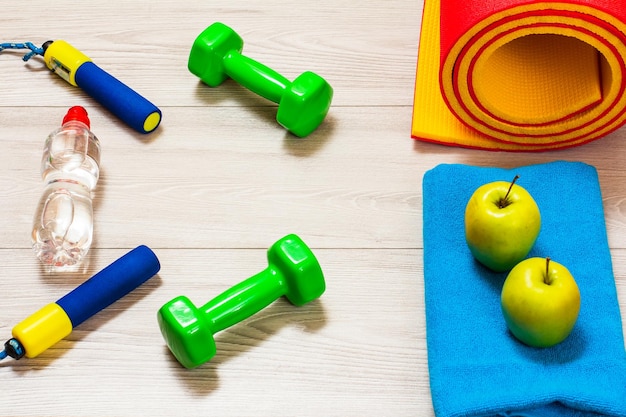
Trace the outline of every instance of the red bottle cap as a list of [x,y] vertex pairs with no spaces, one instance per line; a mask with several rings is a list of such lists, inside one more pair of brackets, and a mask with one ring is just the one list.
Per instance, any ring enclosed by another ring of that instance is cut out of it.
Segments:
[[84,123],[90,129],[90,121],[86,109],[80,106],[74,106],[69,109],[67,113],[63,119],[62,124],[64,124],[69,121],[75,120]]

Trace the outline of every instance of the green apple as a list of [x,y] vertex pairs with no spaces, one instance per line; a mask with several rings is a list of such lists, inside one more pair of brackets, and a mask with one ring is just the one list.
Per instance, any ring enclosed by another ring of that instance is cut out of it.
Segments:
[[548,347],[553,346],[565,340],[572,330],[577,320],[580,308],[581,301],[579,289],[574,278],[568,269],[564,266],[547,258],[530,258],[521,262],[512,269],[505,280],[501,294],[501,307],[508,328],[515,337],[527,345],[535,347]]
[[528,255],[536,240],[541,227],[541,217],[539,209],[533,197],[522,187],[514,183],[520,176],[516,176],[512,182],[499,181],[486,184],[479,187],[473,194],[467,204],[465,212],[465,233],[466,241],[473,256],[480,262],[489,268],[497,272],[507,272]]

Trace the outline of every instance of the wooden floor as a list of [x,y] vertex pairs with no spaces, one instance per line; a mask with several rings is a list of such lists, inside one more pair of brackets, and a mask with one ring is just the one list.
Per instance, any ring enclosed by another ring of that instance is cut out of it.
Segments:
[[[0,337],[10,338],[12,327],[47,303],[52,302],[135,246],[144,244],[152,248],[162,263],[161,273],[138,290],[76,328],[70,336],[36,358],[0,362],[0,415],[7,416],[395,416],[433,416],[428,380],[423,291],[421,180],[424,172],[442,162],[506,167],[558,160],[582,161],[595,165],[599,172],[622,312],[626,311],[626,128],[591,144],[565,151],[531,154],[473,151],[415,142],[409,137],[422,0],[230,1],[226,2],[172,1],[135,2],[112,0],[96,3],[61,0],[2,3],[0,43],[64,39],[92,58],[94,62],[157,104],[164,113],[159,131],[146,136],[133,132],[81,91],[46,70],[40,56],[23,63],[19,52],[0,52],[0,199]],[[287,233],[298,233],[314,250],[326,275],[327,290],[320,299],[298,309],[282,298],[248,320],[218,334],[216,358],[193,371],[181,367],[166,348],[155,318],[157,310],[173,297],[185,294],[200,306],[232,285],[266,268],[266,248]],[[101,174],[95,201],[95,240],[83,272],[59,274],[44,270],[31,250],[30,232],[33,214],[43,187],[39,172],[43,142],[71,105],[85,105],[102,146]],[[335,89],[334,101],[325,123],[309,137],[298,140],[275,122],[276,106],[230,81],[212,90],[187,71],[188,54],[196,35],[217,20],[236,29],[247,43],[243,52],[292,79],[307,69],[325,77]]]

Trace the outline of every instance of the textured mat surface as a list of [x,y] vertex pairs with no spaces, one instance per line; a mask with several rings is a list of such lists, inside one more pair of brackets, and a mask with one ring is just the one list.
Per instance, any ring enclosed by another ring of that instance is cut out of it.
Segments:
[[520,0],[425,0],[416,76],[412,136],[416,139],[450,145],[493,150],[537,151],[576,146],[604,136],[626,123],[626,66],[626,2],[610,0],[578,0],[547,2]]

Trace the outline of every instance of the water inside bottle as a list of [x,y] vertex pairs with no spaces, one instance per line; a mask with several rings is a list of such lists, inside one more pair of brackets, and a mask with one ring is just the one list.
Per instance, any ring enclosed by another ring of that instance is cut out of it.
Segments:
[[76,184],[58,182],[50,185],[42,197],[36,217],[39,221],[33,229],[33,248],[37,256],[44,264],[54,266],[66,266],[78,264],[84,257],[91,245],[93,233],[93,211],[91,198],[85,194],[84,187]]
[[98,181],[100,156],[100,146],[98,140],[82,123],[72,121],[50,134],[44,147],[41,169],[46,186],[39,203],[34,218],[32,234],[33,248],[37,256],[44,264],[58,267],[75,265],[81,262],[91,245],[93,233],[93,222],[92,191]]

